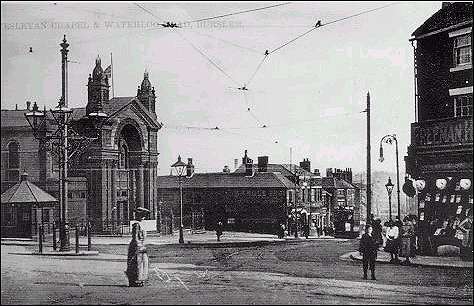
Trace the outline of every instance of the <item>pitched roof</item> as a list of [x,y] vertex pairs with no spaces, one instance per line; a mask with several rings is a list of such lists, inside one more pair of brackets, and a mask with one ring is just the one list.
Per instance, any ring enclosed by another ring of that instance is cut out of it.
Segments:
[[319,177],[313,179],[313,183],[311,184],[318,186],[322,186],[322,188],[327,188],[346,189],[353,189],[358,188],[358,187],[344,180],[333,177]]
[[[294,164],[273,164],[269,163],[268,165],[267,163],[267,172],[276,172],[280,173],[286,177],[295,175],[294,174],[295,170],[301,175],[310,176],[315,175],[310,172],[309,172],[302,168]],[[245,166],[246,165],[242,164],[233,172],[236,173],[245,173]],[[253,168],[256,172],[258,169],[258,164],[253,164]]]
[[473,19],[472,14],[472,2],[455,2],[443,7],[429,18],[419,27],[412,33],[412,36],[418,37],[418,36],[449,27],[465,22],[471,21],[471,24]]
[[20,182],[19,182],[4,192],[1,196],[1,204],[36,203],[52,203],[57,202],[56,198],[55,198],[32,183],[27,180],[27,175],[23,174]]
[[2,109],[1,112],[1,126],[2,128],[11,127],[29,127],[29,125],[24,115],[26,113],[30,111],[26,110],[6,110]]
[[[221,173],[196,173],[191,177],[183,178],[183,188],[293,188],[294,184],[286,178],[281,173],[261,172],[257,172],[249,178],[241,173]],[[175,176],[157,176],[157,184],[159,189],[166,188],[178,188],[178,178]]]
[[[14,127],[30,127],[24,115],[26,113],[30,110],[7,110],[1,109],[1,128]],[[134,101],[136,101],[136,97],[115,97],[106,102],[103,106],[103,110],[106,114],[110,116],[115,114],[123,109]],[[72,113],[71,117],[73,120],[77,120],[86,116],[86,107],[81,107],[77,108],[72,108]],[[161,127],[161,125],[140,102],[136,104],[140,107],[140,111],[147,114],[147,120],[151,121],[155,126]],[[48,119],[53,119],[50,113],[46,112]]]

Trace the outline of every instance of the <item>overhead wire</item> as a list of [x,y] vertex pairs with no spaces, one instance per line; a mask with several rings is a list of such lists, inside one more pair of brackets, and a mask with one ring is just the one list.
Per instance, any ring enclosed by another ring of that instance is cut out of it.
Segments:
[[241,49],[249,51],[253,53],[261,54],[261,52],[255,49],[237,44],[233,42],[216,37],[208,34],[200,33],[199,32],[188,29],[185,31],[190,32],[191,32],[195,34],[208,37],[227,44]]
[[162,23],[163,21],[164,23],[163,18],[162,18],[158,16],[154,13],[148,9],[141,5],[137,3],[133,3],[133,4],[141,9],[146,12],[157,18],[162,20]]
[[255,76],[262,66],[265,60],[266,60],[268,56],[266,53],[263,58],[257,66],[257,67],[251,76],[247,81],[245,85],[248,86],[249,86],[251,82]]
[[325,23],[323,23],[318,26],[314,26],[310,29],[294,38],[269,52],[271,54],[279,50],[300,38],[306,35],[315,30],[328,25],[352,18],[365,14],[378,10],[397,4],[399,2],[395,2],[390,4],[375,8],[367,10],[348,16],[338,19]]
[[184,40],[189,44],[190,44],[195,51],[196,51],[207,60],[217,69],[229,79],[233,82],[238,85],[239,83],[222,68],[216,63],[208,56],[190,41],[181,33],[178,31],[173,31],[176,33]]
[[287,3],[283,3],[264,7],[246,10],[237,12],[220,15],[211,17],[188,21],[178,23],[178,25],[180,25],[194,23],[211,20],[219,18],[227,17],[240,14],[257,11],[272,8],[290,4],[292,2],[285,2]]
[[304,123],[315,122],[319,122],[325,118],[333,118],[346,116],[350,116],[360,114],[366,111],[356,111],[354,112],[348,112],[340,114],[325,116],[319,116],[313,119],[297,120],[289,121],[284,123],[263,125],[258,127],[227,127],[217,126],[213,127],[195,126],[191,126],[171,125],[163,124],[163,128],[170,128],[181,129],[179,128],[194,130],[217,130],[221,131],[238,130],[248,130],[265,129],[269,129],[278,127],[282,127],[293,126]]

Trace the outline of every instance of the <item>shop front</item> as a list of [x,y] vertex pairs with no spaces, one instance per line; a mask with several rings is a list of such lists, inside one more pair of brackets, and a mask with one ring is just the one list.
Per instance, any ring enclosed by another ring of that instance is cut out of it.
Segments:
[[418,192],[418,218],[419,216],[418,247],[419,253],[425,255],[432,255],[447,256],[451,255],[472,256],[472,209],[473,203],[472,172],[464,175],[451,175],[444,173],[433,173],[423,179],[423,177],[415,181],[415,185]]

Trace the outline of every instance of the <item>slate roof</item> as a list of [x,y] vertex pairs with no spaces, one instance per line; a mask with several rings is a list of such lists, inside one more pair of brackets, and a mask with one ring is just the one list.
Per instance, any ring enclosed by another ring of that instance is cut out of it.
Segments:
[[422,35],[458,24],[464,22],[471,21],[471,24],[473,19],[472,14],[472,2],[454,2],[449,5],[442,8],[425,21],[422,25],[415,30],[412,34],[415,38]]
[[[191,178],[183,178],[183,188],[288,188],[286,189],[294,188],[294,184],[280,173],[264,172],[256,172],[253,177],[248,177],[241,173],[225,173],[195,173]],[[178,176],[157,176],[157,183],[158,189],[169,188],[178,188]]]
[[[278,172],[282,174],[287,177],[289,176],[293,176],[296,169],[299,174],[302,175],[310,176],[315,175],[298,166],[294,164],[273,164],[269,163],[267,166],[267,172]],[[233,172],[236,173],[245,173],[245,166],[246,165],[242,164]],[[258,171],[258,164],[253,164],[253,167],[254,171]]]
[[57,202],[56,198],[55,198],[32,183],[27,180],[27,175],[23,174],[20,182],[19,182],[4,192],[1,196],[1,204],[6,204],[35,203],[52,203]]
[[[30,110],[7,110],[1,109],[1,128],[14,127],[30,127],[24,115],[26,113]],[[104,112],[110,116],[116,113],[124,108],[133,101],[137,97],[115,97],[104,103],[103,108]],[[79,108],[72,108],[72,119],[77,120],[81,118],[86,116],[86,107],[81,107]],[[137,103],[141,109],[143,111],[149,115],[149,119],[157,126],[162,126],[156,120],[149,112],[141,103]],[[46,113],[49,119],[53,119],[49,111]],[[41,107],[40,109],[42,112],[43,110]]]
[[345,189],[353,189],[358,188],[358,187],[344,180],[333,177],[323,177],[319,178],[314,178],[313,180],[313,184],[317,186],[322,186],[322,188],[326,188]]

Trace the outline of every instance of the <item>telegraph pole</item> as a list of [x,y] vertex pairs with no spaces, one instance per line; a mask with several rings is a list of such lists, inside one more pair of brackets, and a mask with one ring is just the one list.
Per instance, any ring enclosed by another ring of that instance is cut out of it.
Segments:
[[371,154],[370,133],[370,95],[368,91],[367,96],[367,106],[366,110],[367,116],[367,171],[367,184],[366,193],[367,191],[366,198],[366,208],[367,212],[366,221],[367,223],[370,219],[371,211]]

